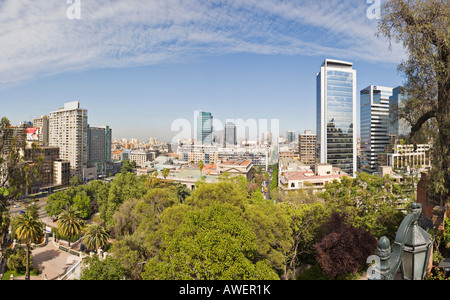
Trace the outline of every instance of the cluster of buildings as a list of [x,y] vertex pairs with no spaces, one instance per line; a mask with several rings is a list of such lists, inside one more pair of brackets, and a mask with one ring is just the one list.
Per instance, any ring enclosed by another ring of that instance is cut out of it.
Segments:
[[26,163],[32,163],[42,159],[40,178],[31,189],[31,193],[46,191],[59,187],[63,187],[69,184],[70,178],[77,176],[84,181],[95,179],[106,174],[113,169],[111,157],[111,143],[112,131],[109,126],[94,127],[89,125],[87,110],[80,107],[78,100],[73,102],[65,103],[63,107],[30,121],[23,122],[18,126],[9,128],[14,131],[16,136],[25,141],[27,145],[23,154]]
[[[326,59],[316,75],[316,133],[308,129],[298,135],[294,130],[287,131],[285,137],[264,128],[255,139],[238,137],[243,132],[240,124],[228,120],[220,130],[214,128],[215,121],[211,112],[199,111],[195,113],[194,128],[194,138],[179,140],[177,146],[150,138],[147,143],[134,139],[112,139],[112,129],[108,126],[93,127],[89,124],[87,110],[81,108],[78,101],[66,103],[62,108],[28,122],[24,122],[13,130],[23,133],[28,143],[36,143],[38,147],[29,147],[24,154],[28,162],[44,156],[42,175],[37,189],[67,185],[71,177],[76,176],[85,181],[117,173],[123,161],[128,160],[136,164],[138,174],[147,174],[169,168],[170,173],[165,175],[192,188],[194,182],[202,177],[207,181],[215,181],[220,174],[227,173],[252,178],[254,169],[269,170],[269,166],[278,164],[279,187],[284,190],[312,187],[321,188],[331,180],[339,180],[343,176],[355,176],[357,171],[372,174],[393,174],[398,170],[413,169],[419,172],[430,167],[429,144],[412,145],[403,143],[402,137],[408,135],[410,129],[395,117],[396,108],[401,107],[407,96],[400,87],[386,87],[371,85],[360,91],[360,124],[357,126],[357,109],[356,72],[352,63],[338,60]],[[201,161],[204,168],[198,169]],[[357,138],[358,128],[361,134]]]
[[[401,177],[397,172],[406,172],[418,174],[431,167],[429,151],[430,147],[429,143],[419,144],[405,144],[404,140],[408,140],[410,129],[403,121],[397,118],[396,110],[403,105],[408,96],[401,87],[386,87],[371,85],[360,91],[360,124],[357,128],[357,106],[356,73],[352,63],[343,61],[326,59],[316,75],[316,89],[317,93],[316,108],[316,134],[308,131],[298,135],[298,153],[293,145],[286,150],[280,149],[279,185],[283,190],[290,189],[296,189],[304,187],[304,182],[309,182],[312,186],[321,187],[333,178],[338,180],[342,176],[355,176],[357,172],[364,172],[369,174],[382,176],[388,174],[394,177]],[[289,142],[295,138],[295,132],[289,130],[286,135]],[[294,159],[299,162],[286,164],[282,159]],[[357,129],[360,129],[360,137],[357,137]]]
[[417,174],[430,167],[429,144],[405,144],[403,140],[409,133],[409,127],[396,117],[396,108],[401,107],[407,97],[401,87],[386,87],[371,85],[360,91],[360,124],[357,123],[357,94],[356,85],[357,73],[352,63],[338,60],[326,59],[316,75],[316,133],[308,129],[298,135],[294,130],[287,131],[285,137],[279,136],[274,137],[272,132],[266,130],[255,140],[242,139],[238,140],[236,123],[227,122],[223,130],[215,131],[213,117],[210,112],[197,111],[194,131],[195,139],[180,140],[175,154],[179,162],[187,163],[193,166],[201,161],[206,165],[217,165],[230,160],[250,161],[253,167],[268,170],[269,166],[278,163],[278,171],[279,187],[283,190],[306,188],[322,189],[330,180],[340,180],[342,176],[355,177],[357,172],[365,172],[372,175],[382,175],[389,174],[395,177],[397,171],[414,170]]

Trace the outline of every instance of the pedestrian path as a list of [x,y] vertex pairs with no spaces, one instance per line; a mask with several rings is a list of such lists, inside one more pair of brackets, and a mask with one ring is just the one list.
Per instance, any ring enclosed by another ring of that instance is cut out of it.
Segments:
[[[54,243],[53,237],[49,237],[47,244],[43,247],[37,248],[32,250],[33,264],[34,268],[38,268],[40,272],[39,276],[31,276],[29,280],[57,280],[61,276],[63,276],[70,267],[74,264],[80,260],[80,258],[64,251],[58,249]],[[24,280],[24,276],[19,276],[21,277],[14,278],[14,280]]]

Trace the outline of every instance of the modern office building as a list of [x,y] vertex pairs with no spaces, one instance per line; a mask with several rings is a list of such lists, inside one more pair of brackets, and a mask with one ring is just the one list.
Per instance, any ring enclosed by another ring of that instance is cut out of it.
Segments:
[[389,136],[391,139],[391,143],[397,144],[402,136],[406,136],[409,135],[411,129],[408,125],[405,120],[399,119],[397,116],[397,109],[403,106],[403,102],[407,99],[407,95],[402,86],[394,88],[392,94],[389,99],[389,112],[390,116],[389,125]]
[[225,147],[229,146],[233,147],[233,146],[237,145],[236,128],[236,124],[232,122],[227,122],[225,125]]
[[197,111],[196,114],[196,140],[202,144],[211,144],[212,142],[213,128],[213,117],[211,113],[209,112]]
[[357,97],[356,92],[356,70],[353,69],[353,63],[336,60],[326,59],[322,65],[320,71],[316,76],[317,98],[317,117],[316,132],[317,136],[316,155],[316,163],[321,163],[330,164],[334,167],[340,168],[344,172],[354,177],[357,165],[356,146],[356,109],[357,105],[356,101]]
[[296,132],[293,130],[289,130],[291,131],[287,131],[287,140],[289,143],[295,141],[296,137]]
[[78,176],[81,180],[83,177],[83,169],[87,168],[88,155],[87,138],[88,119],[87,110],[80,108],[80,104],[78,100],[73,102],[65,103],[63,107],[56,111],[50,112],[49,117],[49,146],[54,147],[59,147],[60,151],[60,159],[66,160],[70,162],[70,176]]
[[390,119],[389,114],[389,100],[393,93],[393,88],[372,85],[360,91],[360,132],[361,136],[360,151],[361,155],[360,160],[360,171],[365,172],[372,175],[378,172],[378,154],[384,151],[385,146],[389,144],[389,123]]
[[37,128],[39,128],[39,134],[38,136],[39,140],[39,144],[44,147],[49,145],[49,117],[45,115],[42,115],[42,116],[33,120],[33,126]]
[[88,126],[88,134],[87,138],[88,142],[88,165],[97,165],[97,173],[101,175],[106,175],[106,167],[108,162],[111,162],[112,131],[109,126],[94,127]]
[[313,132],[309,130],[305,130],[304,133],[299,135],[299,151],[300,161],[306,165],[313,166],[315,163],[316,156],[315,158],[316,151],[317,135],[312,133]]

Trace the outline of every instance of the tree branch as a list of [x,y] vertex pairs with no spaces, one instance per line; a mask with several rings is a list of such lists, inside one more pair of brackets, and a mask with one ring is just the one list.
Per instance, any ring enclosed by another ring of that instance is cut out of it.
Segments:
[[410,137],[410,139],[412,139],[416,133],[420,130],[423,124],[430,119],[436,116],[436,110],[432,110],[428,112],[421,116],[411,128]]

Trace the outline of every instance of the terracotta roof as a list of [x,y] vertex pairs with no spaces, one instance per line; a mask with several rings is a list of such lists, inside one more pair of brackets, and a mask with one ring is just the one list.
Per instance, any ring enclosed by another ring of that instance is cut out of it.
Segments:
[[239,165],[241,166],[248,165],[253,162],[250,160],[229,160],[227,161],[222,161],[221,164],[226,165]]

